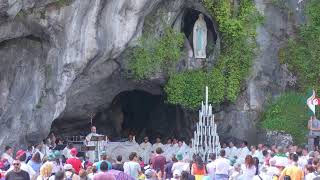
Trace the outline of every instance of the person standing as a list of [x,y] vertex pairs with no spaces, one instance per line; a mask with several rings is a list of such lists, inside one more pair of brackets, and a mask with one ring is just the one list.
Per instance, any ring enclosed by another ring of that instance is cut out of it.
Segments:
[[203,178],[206,174],[206,169],[202,159],[198,154],[195,159],[195,163],[192,164],[191,170],[191,174],[194,175],[196,180],[202,180]]
[[166,161],[166,158],[162,155],[163,151],[161,147],[158,147],[156,150],[156,154],[151,160],[152,165],[151,166],[154,170],[158,171],[160,170],[163,176],[164,174],[164,169]]
[[152,145],[152,150],[154,153],[159,146],[162,150],[164,146],[161,142],[161,141],[160,137],[157,137],[156,139],[156,143]]
[[319,145],[320,129],[320,122],[316,117],[314,114],[312,117],[311,115],[309,122],[308,120],[309,137],[308,145],[309,147],[309,151],[318,150],[319,150]]
[[303,170],[301,170],[298,166],[298,159],[299,159],[297,154],[293,154],[292,157],[293,164],[292,165],[285,168],[284,169],[282,172],[280,178],[279,176],[279,180],[284,180],[285,175],[286,176],[290,176],[290,179],[293,180],[300,180],[304,179],[304,174]]
[[82,168],[82,164],[81,160],[77,157],[77,153],[78,153],[76,148],[72,148],[70,152],[71,152],[72,157],[67,159],[66,164],[71,164],[76,174],[79,174],[80,169]]
[[237,159],[238,157],[237,162],[241,164],[244,163],[246,156],[250,154],[250,152],[247,146],[248,146],[248,143],[245,141],[243,141],[242,145],[241,143],[241,148],[239,148],[239,149],[237,157]]
[[152,148],[152,146],[150,142],[149,141],[148,137],[146,137],[148,136],[144,137],[144,142],[141,143],[140,146],[142,150],[142,158],[145,165],[149,164],[150,156]]
[[216,159],[216,154],[214,153],[210,153],[209,156],[209,158],[211,162],[206,165],[207,172],[211,179],[214,180],[215,176],[215,171],[214,164],[216,163],[214,163]]
[[220,157],[215,160],[214,162],[215,180],[228,180],[229,176],[230,165],[230,161],[229,160],[225,158],[226,153],[224,149],[220,150]]
[[5,147],[5,151],[2,155],[1,158],[3,159],[7,159],[10,165],[12,164],[14,159],[13,158],[13,151],[12,147],[8,146]]
[[107,172],[108,170],[108,165],[104,160],[101,164],[100,168],[101,172],[98,173],[93,176],[93,180],[116,180],[115,176]]
[[[19,150],[18,152],[17,150],[16,156],[16,160],[17,158],[20,162],[20,169],[25,171],[29,174],[30,178],[31,179],[35,179],[36,177],[36,173],[31,166],[25,163],[26,159],[26,152],[23,150]],[[15,168],[11,166],[8,171],[8,172],[14,169]]]
[[112,169],[116,170],[124,172],[123,171],[125,170],[123,168],[122,157],[123,156],[119,155],[116,157],[116,161],[113,165],[112,163]]
[[90,146],[95,146],[96,149],[91,151],[87,151],[87,156],[88,156],[90,161],[92,162],[96,162],[97,159],[98,161],[99,155],[95,153],[97,152],[95,151],[99,150],[96,148],[99,148],[99,144],[98,143],[100,142],[95,141],[91,141],[91,138],[94,136],[99,136],[96,132],[96,128],[97,127],[93,126],[91,128],[91,133],[86,136],[85,141],[85,145]]
[[13,170],[8,172],[5,177],[6,180],[30,180],[30,177],[28,173],[20,168],[21,166],[21,164],[19,160],[15,160],[12,162],[13,168],[14,166]]
[[141,168],[138,162],[138,156],[136,152],[132,152],[129,156],[129,160],[130,160],[129,162],[125,162],[124,165],[124,172],[132,177],[136,179],[138,179],[138,177],[141,172]]

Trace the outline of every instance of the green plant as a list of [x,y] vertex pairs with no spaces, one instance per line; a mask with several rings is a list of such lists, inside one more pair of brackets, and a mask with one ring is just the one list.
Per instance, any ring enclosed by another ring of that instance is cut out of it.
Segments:
[[171,72],[174,66],[181,56],[181,49],[183,45],[183,34],[176,31],[170,27],[166,27],[163,36],[156,38],[149,36],[143,36],[140,40],[139,46],[134,48],[129,55],[130,60],[128,64],[128,68],[132,73],[136,80],[141,80],[146,79],[160,71]]
[[224,78],[221,72],[214,68],[211,72],[205,72],[200,70],[196,71],[187,71],[180,73],[176,73],[171,75],[169,80],[165,87],[166,92],[168,97],[167,98],[169,103],[175,104],[179,104],[186,108],[190,109],[194,109],[198,108],[203,100],[205,86],[208,86],[210,91],[209,96],[209,101],[216,104],[221,103],[224,99]]
[[291,38],[288,42],[288,45],[284,49],[282,55],[282,63],[288,64],[288,69],[297,75],[298,79],[297,83],[298,89],[302,92],[309,88],[313,88],[320,91],[320,58],[320,16],[319,18],[320,10],[320,6],[319,1],[315,0],[308,1],[306,10],[309,20],[308,24],[301,26],[298,30],[297,36],[295,38]]
[[[218,62],[215,66],[212,71],[206,72],[199,70],[194,72],[190,71],[179,73],[173,73],[170,77],[165,89],[167,96],[167,102],[174,104],[179,104],[187,108],[194,109],[198,108],[204,96],[204,89],[207,84],[209,87],[210,95],[209,100],[211,103],[218,104],[226,100],[235,101],[240,91],[242,82],[248,74],[252,61],[255,56],[255,51],[257,47],[255,42],[256,30],[257,25],[262,22],[263,19],[257,11],[254,4],[251,0],[242,0],[239,5],[239,8],[235,10],[235,7],[226,0],[203,0],[203,3],[210,13],[217,21],[222,37],[222,50],[221,54],[218,58]],[[209,44],[207,48],[207,51],[212,49]]]
[[217,68],[222,72],[225,78],[225,95],[227,100],[231,101],[235,101],[240,91],[242,82],[248,74],[252,61],[255,56],[255,51],[257,47],[255,42],[256,30],[257,25],[262,22],[263,19],[256,9],[254,3],[250,0],[244,0],[240,1],[239,8],[234,12],[234,7],[228,0],[204,0],[203,2],[205,6],[218,23],[219,29],[222,35],[222,50],[221,55],[218,60]]
[[305,102],[306,98],[300,94],[295,93],[293,92],[289,92],[279,97],[267,107],[262,118],[261,125],[264,129],[280,131],[283,131],[292,135],[294,142],[300,144],[306,141],[307,123],[309,118],[308,113],[308,109]]

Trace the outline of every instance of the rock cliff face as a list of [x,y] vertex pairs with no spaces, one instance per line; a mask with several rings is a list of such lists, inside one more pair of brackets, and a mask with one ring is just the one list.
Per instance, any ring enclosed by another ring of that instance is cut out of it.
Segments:
[[[123,91],[140,90],[156,95],[163,95],[162,87],[165,78],[160,76],[152,80],[138,83],[127,78],[124,74],[124,66],[126,59],[123,55],[126,49],[134,45],[144,29],[144,24],[146,17],[160,9],[165,20],[177,29],[182,29],[183,14],[190,9],[203,13],[209,17],[205,10],[197,0],[114,0],[110,1],[98,0],[85,1],[81,0],[44,0],[40,1],[32,0],[1,0],[0,5],[0,129],[0,146],[10,144],[15,146],[25,143],[36,143],[43,139],[49,133],[52,122],[57,119],[71,123],[87,119],[88,113],[97,112],[109,108],[114,98]],[[247,80],[241,95],[235,104],[226,106],[218,115],[221,135],[227,138],[235,137],[253,142],[257,140],[256,136],[259,131],[256,125],[267,99],[279,95],[286,87],[289,72],[283,70],[278,61],[278,51],[284,41],[293,31],[293,25],[298,22],[303,21],[298,4],[298,0],[290,0],[295,15],[293,19],[288,19],[280,9],[270,4],[268,0],[256,0],[257,7],[265,15],[265,22],[257,31],[260,48],[250,76]],[[218,34],[213,18],[211,32]],[[161,24],[155,24],[155,29],[161,29]],[[215,37],[215,42],[219,44],[219,37]]]

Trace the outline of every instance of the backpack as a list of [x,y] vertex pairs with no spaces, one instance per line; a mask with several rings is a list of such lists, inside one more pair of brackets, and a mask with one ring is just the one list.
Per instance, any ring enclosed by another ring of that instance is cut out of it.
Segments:
[[70,177],[66,177],[65,180],[72,180],[72,178],[74,174],[73,172]]

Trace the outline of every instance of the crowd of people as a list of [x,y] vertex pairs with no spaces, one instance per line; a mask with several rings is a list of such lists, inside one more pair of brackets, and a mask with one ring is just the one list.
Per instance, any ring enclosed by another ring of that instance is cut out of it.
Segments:
[[[140,145],[142,149],[150,151],[149,153],[138,154],[137,152],[131,152],[126,158],[116,154],[116,159],[112,159],[110,154],[101,151],[99,161],[93,163],[87,156],[79,157],[78,149],[69,144],[63,150],[55,150],[56,145],[63,144],[62,139],[48,138],[49,143],[42,143],[32,146],[25,150],[19,150],[14,153],[14,149],[10,146],[6,146],[0,160],[1,179],[12,180],[104,180],[122,180],[126,179],[131,180],[158,180],[162,179],[185,180],[191,179],[200,180],[202,179],[219,180],[307,180],[320,179],[320,165],[319,161],[320,155],[318,151],[309,151],[305,148],[292,145],[285,147],[268,146],[263,144],[248,146],[247,142],[243,142],[237,147],[231,142],[227,144],[222,144],[222,148],[218,154],[210,153],[207,159],[202,159],[200,155],[193,154],[190,158],[188,153],[185,153],[186,148],[183,141],[169,139],[166,144],[162,144],[160,138],[156,138],[156,143],[152,145],[146,136]],[[169,151],[171,159],[167,159],[168,152],[163,152],[175,146],[175,151]]]

